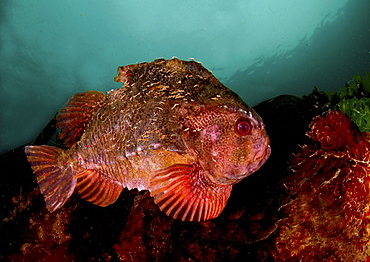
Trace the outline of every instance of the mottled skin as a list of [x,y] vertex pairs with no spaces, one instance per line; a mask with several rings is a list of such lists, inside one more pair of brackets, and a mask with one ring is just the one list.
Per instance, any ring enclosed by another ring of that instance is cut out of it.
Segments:
[[[40,153],[43,146],[30,146],[25,150],[40,184],[41,191],[45,196],[48,209],[52,211],[63,205],[76,186],[80,195],[91,202],[103,206],[114,202],[124,187],[150,190],[157,204],[170,216],[184,220],[203,220],[215,217],[222,211],[231,190],[231,186],[258,169],[265,161],[270,153],[269,142],[261,118],[234,93],[223,85],[199,63],[193,61],[169,60],[159,59],[153,62],[119,67],[115,81],[124,83],[123,87],[109,92],[107,97],[99,92],[90,91],[82,94],[92,99],[91,106],[79,105],[80,98],[76,97],[77,103],[70,101],[57,117],[62,138],[71,149],[63,151],[48,147],[49,153]],[[40,165],[40,156],[47,163],[45,155],[56,155],[58,170],[49,171]],[[241,121],[251,130],[246,134],[238,132],[238,125]],[[59,192],[63,187],[69,196],[63,196]],[[83,108],[77,117],[75,111]],[[58,180],[62,187],[56,186]],[[81,116],[86,117],[83,122]]]

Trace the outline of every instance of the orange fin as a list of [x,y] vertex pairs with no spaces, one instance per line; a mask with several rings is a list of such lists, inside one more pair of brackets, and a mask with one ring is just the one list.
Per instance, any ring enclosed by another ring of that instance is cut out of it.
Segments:
[[41,191],[45,199],[46,206],[49,211],[53,212],[64,204],[74,191],[76,184],[76,180],[73,176],[72,171],[69,165],[63,165],[61,160],[63,157],[63,150],[59,148],[45,145],[40,146],[27,146],[25,149],[26,155],[35,175]]
[[85,125],[89,122],[93,114],[98,108],[103,106],[105,101],[107,97],[104,93],[97,91],[89,91],[82,93],[78,93],[71,97],[61,110],[58,113],[56,117],[57,121],[57,127],[60,131],[59,138],[64,140],[66,146],[71,147],[79,140],[83,133]]
[[120,194],[123,189],[122,185],[108,178],[93,170],[84,170],[77,175],[77,184],[78,192],[82,198],[97,205],[104,207],[115,202],[118,198]]
[[151,196],[153,196],[155,202],[163,212],[164,211],[168,216],[185,221],[203,221],[217,217],[223,210],[230,195],[231,190],[231,186],[218,185],[210,181],[204,174],[201,168],[195,165],[177,164],[160,170],[153,174],[150,184]]

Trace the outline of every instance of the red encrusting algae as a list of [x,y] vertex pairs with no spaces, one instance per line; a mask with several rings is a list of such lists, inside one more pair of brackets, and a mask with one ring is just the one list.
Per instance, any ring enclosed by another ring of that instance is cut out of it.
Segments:
[[329,111],[326,115],[314,118],[310,126],[311,130],[306,134],[309,138],[306,144],[302,145],[300,152],[293,156],[290,164],[294,174],[286,179],[283,184],[287,189],[290,196],[286,203],[282,208],[285,216],[279,223],[279,227],[275,241],[275,261],[297,261],[303,258],[307,261],[366,261],[370,255],[369,245],[370,241],[370,219],[369,215],[370,203],[370,147],[369,132],[360,132],[350,119],[339,111]]

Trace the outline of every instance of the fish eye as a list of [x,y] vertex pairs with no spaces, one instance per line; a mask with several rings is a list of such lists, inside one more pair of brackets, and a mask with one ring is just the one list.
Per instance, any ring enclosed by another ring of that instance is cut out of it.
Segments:
[[237,120],[235,124],[235,130],[238,135],[243,136],[250,134],[252,128],[251,124],[249,120],[245,118],[241,118]]

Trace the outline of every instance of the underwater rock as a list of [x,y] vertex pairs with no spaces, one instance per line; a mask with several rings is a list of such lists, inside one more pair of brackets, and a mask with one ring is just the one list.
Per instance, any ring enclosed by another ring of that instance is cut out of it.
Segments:
[[369,215],[370,201],[370,138],[368,132],[359,132],[357,126],[352,123],[349,118],[339,111],[330,111],[324,116],[318,116],[314,118],[310,126],[311,130],[307,132],[308,139],[291,161],[291,168],[294,173],[283,182],[290,195],[286,200],[286,204],[282,206],[283,218],[278,222],[279,227],[275,233],[275,248],[274,257],[276,261],[364,261],[370,258],[370,252],[368,247],[370,243],[370,219]]

